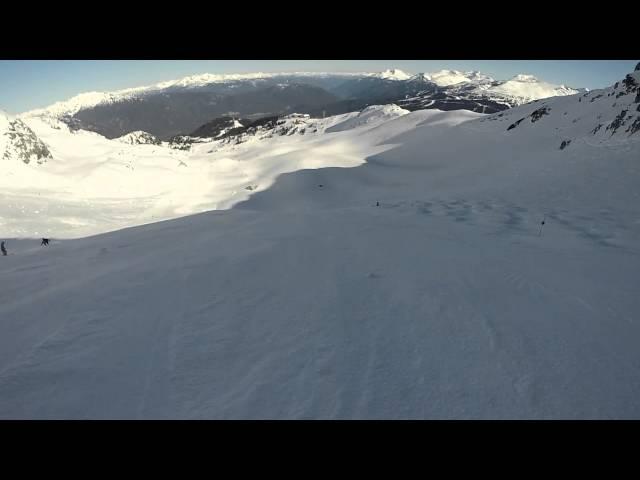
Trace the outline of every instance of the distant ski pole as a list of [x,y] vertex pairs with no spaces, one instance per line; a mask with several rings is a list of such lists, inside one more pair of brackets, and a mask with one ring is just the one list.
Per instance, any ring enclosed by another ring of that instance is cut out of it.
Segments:
[[540,226],[539,235],[537,236],[541,236],[543,227],[545,225],[546,215],[543,218],[543,219]]

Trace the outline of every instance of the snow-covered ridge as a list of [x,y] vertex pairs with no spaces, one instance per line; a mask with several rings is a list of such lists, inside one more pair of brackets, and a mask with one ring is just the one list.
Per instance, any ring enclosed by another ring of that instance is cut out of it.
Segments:
[[368,124],[385,122],[392,119],[403,116],[411,112],[394,104],[389,105],[374,105],[370,106],[353,116],[327,130],[328,133],[348,130],[361,127]]
[[[221,144],[230,144],[235,145],[255,140],[261,140],[281,136],[306,135],[321,135],[325,133],[333,133],[362,128],[366,128],[382,124],[407,114],[411,112],[391,103],[390,105],[372,105],[359,112],[354,112],[323,118],[312,118],[307,114],[291,114],[284,117],[267,119],[263,122],[259,122],[255,125],[249,125],[243,132],[220,139]],[[203,140],[193,139],[194,144]]]
[[374,74],[376,77],[388,80],[409,80],[412,76],[399,69],[389,69],[384,71],[377,74]]
[[153,85],[143,86],[124,89],[111,92],[88,92],[77,95],[68,100],[55,103],[45,108],[31,110],[22,114],[22,116],[33,116],[50,115],[55,116],[72,115],[83,109],[136,97],[142,95],[172,88],[195,88],[218,83],[223,83],[246,80],[255,80],[266,79],[283,76],[341,76],[348,77],[377,75],[368,73],[348,73],[343,72],[337,73],[308,72],[271,73],[257,72],[259,73],[235,74],[204,74],[188,76],[180,79],[161,82]]
[[464,83],[476,83],[480,84],[493,82],[494,79],[477,71],[473,71],[463,72],[455,70],[443,70],[429,74],[423,74],[425,79],[427,79],[440,86],[447,86],[456,85]]
[[[608,88],[595,90],[580,94],[557,96],[533,102],[478,120],[478,124],[502,125],[506,135],[518,135],[537,136],[542,141],[553,141],[560,150],[571,148],[578,142],[594,146],[617,145],[624,143],[636,143],[640,141],[638,134],[640,130],[640,72],[637,71],[628,75],[621,81]],[[516,81],[530,81],[525,78]]]
[[486,89],[487,92],[491,92],[495,94],[515,97],[527,101],[550,97],[572,95],[579,93],[578,90],[562,85],[557,85],[542,81],[532,75],[518,74],[511,79],[497,86],[492,86]]
[[188,76],[180,79],[161,82],[153,85],[129,88],[111,92],[92,92],[82,93],[64,101],[57,102],[47,107],[22,113],[21,117],[48,116],[57,118],[67,115],[71,116],[83,109],[135,98],[173,88],[197,88],[215,84],[243,81],[254,81],[291,76],[313,77],[376,78],[393,81],[418,81],[431,82],[441,87],[454,87],[472,84],[500,96],[513,96],[527,101],[550,96],[574,94],[577,90],[544,82],[530,75],[517,75],[513,78],[496,86],[493,78],[477,71],[462,72],[455,70],[442,70],[437,72],[412,75],[399,69],[389,69],[382,72],[293,72],[267,73],[263,72],[240,74],[203,74]]
[[0,111],[0,159],[12,161],[17,160],[27,164],[33,161],[41,164],[52,158],[49,149],[27,125],[19,119],[3,111]]

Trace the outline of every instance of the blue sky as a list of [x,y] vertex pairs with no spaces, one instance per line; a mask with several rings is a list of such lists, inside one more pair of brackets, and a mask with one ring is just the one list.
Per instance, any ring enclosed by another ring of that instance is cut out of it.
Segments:
[[2,60],[0,64],[0,109],[16,114],[32,109],[42,107],[87,91],[108,91],[146,85],[199,73],[233,73],[307,71],[329,71],[333,72],[380,71],[389,68],[398,68],[409,73],[429,72],[443,69],[478,70],[497,79],[507,79],[519,73],[532,74],[548,82],[576,87],[601,88],[612,84],[621,79],[635,67],[637,60],[593,61],[574,60],[570,61],[492,60],[483,61],[445,60],[271,60],[177,60],[173,61],[161,60],[103,60],[78,60],[12,61]]

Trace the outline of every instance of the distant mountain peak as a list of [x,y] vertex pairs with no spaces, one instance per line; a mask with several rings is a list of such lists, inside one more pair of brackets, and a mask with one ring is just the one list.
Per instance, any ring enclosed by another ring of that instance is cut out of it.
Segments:
[[377,74],[379,78],[390,80],[408,80],[412,76],[403,71],[398,69],[388,69],[384,71]]
[[517,74],[511,79],[512,81],[527,82],[531,82],[531,83],[540,81],[538,78],[533,75],[527,74]]
[[425,75],[430,80],[440,86],[448,86],[466,83],[487,83],[492,81],[494,79],[477,71],[472,71],[464,72],[456,70],[445,69]]
[[429,75],[424,73],[418,73],[411,77],[411,80],[416,81],[431,81],[431,79]]

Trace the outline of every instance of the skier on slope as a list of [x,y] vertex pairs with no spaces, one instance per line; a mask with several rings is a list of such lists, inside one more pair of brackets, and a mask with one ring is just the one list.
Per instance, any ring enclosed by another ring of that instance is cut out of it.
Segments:
[[7,251],[5,245],[5,241],[2,241],[0,245],[0,249],[2,252],[3,256],[5,256],[7,255]]
[[47,238],[42,238],[41,246],[48,246],[49,244],[49,239]]

